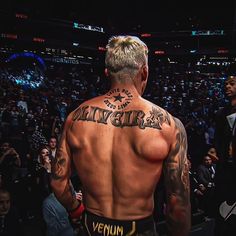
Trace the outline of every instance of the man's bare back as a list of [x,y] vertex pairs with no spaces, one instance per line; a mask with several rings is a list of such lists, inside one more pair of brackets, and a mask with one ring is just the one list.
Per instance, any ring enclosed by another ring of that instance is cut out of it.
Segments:
[[[120,87],[111,90],[105,95],[86,102],[73,112],[70,117],[71,127],[67,133],[69,147],[73,150],[71,154],[84,188],[84,195],[87,209],[94,213],[108,217],[118,219],[135,219],[145,217],[151,215],[153,211],[153,195],[156,184],[158,182],[162,169],[162,164],[170,149],[170,142],[168,139],[173,133],[173,120],[169,114],[162,109],[141,98],[134,95],[130,90]],[[130,94],[129,104],[123,109],[118,109],[128,98],[124,91]],[[110,108],[106,101],[109,101],[111,107],[117,107],[114,109]],[[120,100],[116,99],[118,95]]]
[[167,200],[167,224],[172,235],[187,236],[190,224],[189,186],[187,156],[187,139],[185,130],[181,122],[163,109],[149,102],[141,97],[146,86],[148,76],[147,55],[147,49],[144,43],[135,37],[125,36],[110,39],[106,57],[106,74],[112,81],[111,89],[104,95],[92,99],[85,102],[69,115],[65,123],[61,140],[53,166],[52,187],[57,198],[63,204],[73,217],[78,215],[81,211],[81,205],[76,199],[70,183],[71,167],[71,161],[75,166],[83,187],[84,202],[86,211],[83,220],[87,235],[113,235],[111,229],[117,229],[116,235],[156,235],[155,224],[152,216],[154,205],[153,196],[156,185],[159,181],[160,175],[164,171]]

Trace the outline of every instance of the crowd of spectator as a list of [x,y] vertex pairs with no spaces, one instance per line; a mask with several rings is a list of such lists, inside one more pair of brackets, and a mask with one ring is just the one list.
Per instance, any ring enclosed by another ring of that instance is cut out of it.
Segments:
[[[18,209],[22,221],[29,220],[42,214],[42,205],[45,198],[51,194],[47,179],[50,172],[50,158],[54,158],[56,148],[66,116],[83,101],[106,92],[110,82],[103,76],[103,68],[98,68],[92,65],[65,65],[49,64],[46,71],[40,71],[35,64],[35,69],[24,70],[22,75],[17,74],[15,66],[5,65],[0,68],[0,170],[1,177],[4,185],[12,194],[12,199]],[[182,121],[187,131],[189,147],[188,151],[191,168],[192,201],[196,203],[194,210],[203,210],[209,217],[212,213],[211,209],[207,209],[206,202],[211,198],[214,187],[214,171],[213,164],[208,162],[217,161],[217,157],[213,158],[212,147],[214,151],[214,117],[217,111],[226,101],[223,91],[224,79],[227,75],[225,67],[219,68],[206,67],[202,68],[198,66],[193,62],[182,64],[159,60],[151,66],[148,85],[144,97],[167,110]],[[24,80],[28,83],[35,75],[40,77],[41,86],[24,86]],[[79,188],[79,180],[74,179],[75,189]],[[23,83],[17,83],[20,75]],[[206,176],[212,179],[204,183]],[[204,69],[204,73],[200,72]]]

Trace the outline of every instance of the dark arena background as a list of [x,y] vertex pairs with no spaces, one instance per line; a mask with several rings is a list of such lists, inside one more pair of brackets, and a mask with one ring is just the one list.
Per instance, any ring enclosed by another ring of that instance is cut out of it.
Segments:
[[[209,236],[217,235],[234,236],[232,225],[236,223],[236,200],[222,201],[220,205],[215,202],[220,192],[224,192],[225,184],[234,192],[236,179],[230,177],[217,185],[215,178],[217,168],[213,172],[211,181],[205,186],[207,190],[201,190],[201,167],[205,156],[211,156],[214,167],[220,161],[217,157],[215,136],[217,112],[229,103],[224,88],[225,79],[229,76],[236,75],[236,5],[235,1],[102,1],[24,1],[10,0],[0,4],[0,177],[0,188],[6,187],[10,191],[12,214],[9,221],[13,228],[20,230],[17,235],[34,236],[46,236],[47,226],[42,215],[42,201],[47,196],[49,187],[43,178],[40,160],[41,147],[50,143],[52,139],[59,140],[65,119],[69,113],[85,100],[105,93],[109,87],[109,81],[104,74],[104,64],[105,46],[110,35],[134,35],[140,37],[149,47],[149,81],[143,97],[164,108],[183,122],[188,136],[188,157],[191,164],[190,174],[192,213],[192,226],[190,235]],[[159,235],[167,235],[165,220],[165,186],[162,182],[156,187],[154,215]],[[7,228],[4,220],[0,220],[0,235],[15,236]],[[72,182],[78,192],[81,186],[76,174],[72,174]],[[228,166],[220,172],[225,176],[234,169]],[[225,224],[222,232],[215,226]],[[233,156],[227,163],[234,165]],[[222,136],[222,143],[226,139]]]

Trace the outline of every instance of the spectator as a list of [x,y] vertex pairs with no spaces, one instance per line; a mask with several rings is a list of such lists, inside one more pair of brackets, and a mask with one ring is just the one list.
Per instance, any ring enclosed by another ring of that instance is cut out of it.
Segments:
[[5,189],[1,188],[0,189],[0,235],[3,236],[23,236],[23,227],[16,209],[12,206],[11,201],[10,192]]
[[216,113],[216,119],[215,144],[217,154],[220,160],[217,162],[216,185],[216,204],[215,208],[217,209],[216,226],[216,236],[229,235],[236,235],[236,227],[235,223],[236,219],[236,215],[232,215],[226,219],[220,212],[220,208],[225,204],[232,206],[236,201],[236,190],[235,186],[236,172],[236,130],[235,132],[236,124],[236,75],[232,76],[228,76],[225,82],[225,92],[228,98],[228,103]]
[[51,170],[51,166],[50,161],[51,163],[50,154],[50,149],[46,146],[44,146],[39,149],[39,152],[38,159],[34,161],[34,165],[30,174],[27,181],[28,183],[28,189],[29,201],[28,203],[30,207],[29,208],[30,215],[34,216],[41,217],[42,215],[42,210],[41,212],[43,200],[51,193],[50,184],[49,182]]
[[202,208],[205,212],[207,217],[208,216],[213,217],[214,215],[214,207],[213,200],[214,202],[215,184],[215,175],[216,169],[215,164],[212,163],[212,159],[207,155],[205,155],[203,159],[203,163],[198,167],[197,171],[197,175],[199,183],[199,186],[203,184],[204,188],[202,187],[203,192],[203,196],[201,204],[202,206]]
[[221,163],[232,162],[233,160],[231,156],[230,158],[229,152],[230,144],[232,143],[233,139],[232,139],[235,132],[236,122],[236,76],[229,76],[225,82],[225,92],[229,99],[229,102],[223,108],[218,111],[215,118],[216,118],[215,144],[216,150],[217,150],[217,154]]
[[22,109],[25,113],[28,113],[28,106],[26,100],[25,102],[25,97],[21,92],[20,98],[17,103],[17,106]]
[[16,150],[12,147],[11,146],[9,142],[3,142],[1,146],[0,147],[0,172],[2,173],[5,184],[7,185],[10,189],[13,183],[13,182],[18,176],[19,167],[21,166],[21,160]]
[[70,223],[68,216],[68,214],[64,207],[58,201],[53,193],[51,193],[43,202],[42,210],[43,212],[43,217],[46,224],[46,235],[49,236],[74,236],[76,235]]
[[[49,236],[75,236],[76,234],[72,227],[68,217],[68,214],[65,208],[62,206],[53,193],[52,194],[50,189],[47,196],[44,199],[42,204],[42,208],[43,218],[46,224],[46,235]],[[51,173],[51,164],[50,153],[48,149],[46,148],[42,148],[40,154],[40,162],[43,167],[47,172],[48,175],[52,174]],[[82,200],[82,196],[79,194],[77,194],[77,198],[81,198],[79,199]],[[48,182],[45,184],[47,185],[50,183]]]
[[50,149],[52,158],[55,158],[57,147],[57,141],[56,137],[52,137],[54,136],[50,137],[49,142],[48,144]]
[[189,172],[190,186],[190,191],[191,209],[192,213],[198,212],[200,209],[199,202],[203,196],[206,189],[203,184],[200,184],[197,178],[197,174],[196,172],[192,170],[192,166],[191,161],[192,160],[188,159]]
[[216,163],[219,159],[217,155],[216,149],[213,147],[209,147],[209,149],[207,153],[207,155],[211,158],[213,163]]

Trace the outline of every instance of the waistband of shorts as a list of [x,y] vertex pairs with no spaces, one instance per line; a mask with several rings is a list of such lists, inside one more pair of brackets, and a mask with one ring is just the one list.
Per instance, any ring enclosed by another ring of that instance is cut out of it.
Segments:
[[115,231],[115,227],[117,232],[122,230],[123,232],[124,230],[124,235],[134,235],[131,233],[141,233],[147,230],[155,228],[154,227],[154,220],[153,215],[144,218],[131,220],[118,220],[105,217],[97,215],[86,210],[84,213],[84,223],[88,225],[86,225],[88,232],[93,232],[97,230],[99,231],[108,230],[112,227],[113,227],[113,231]]

